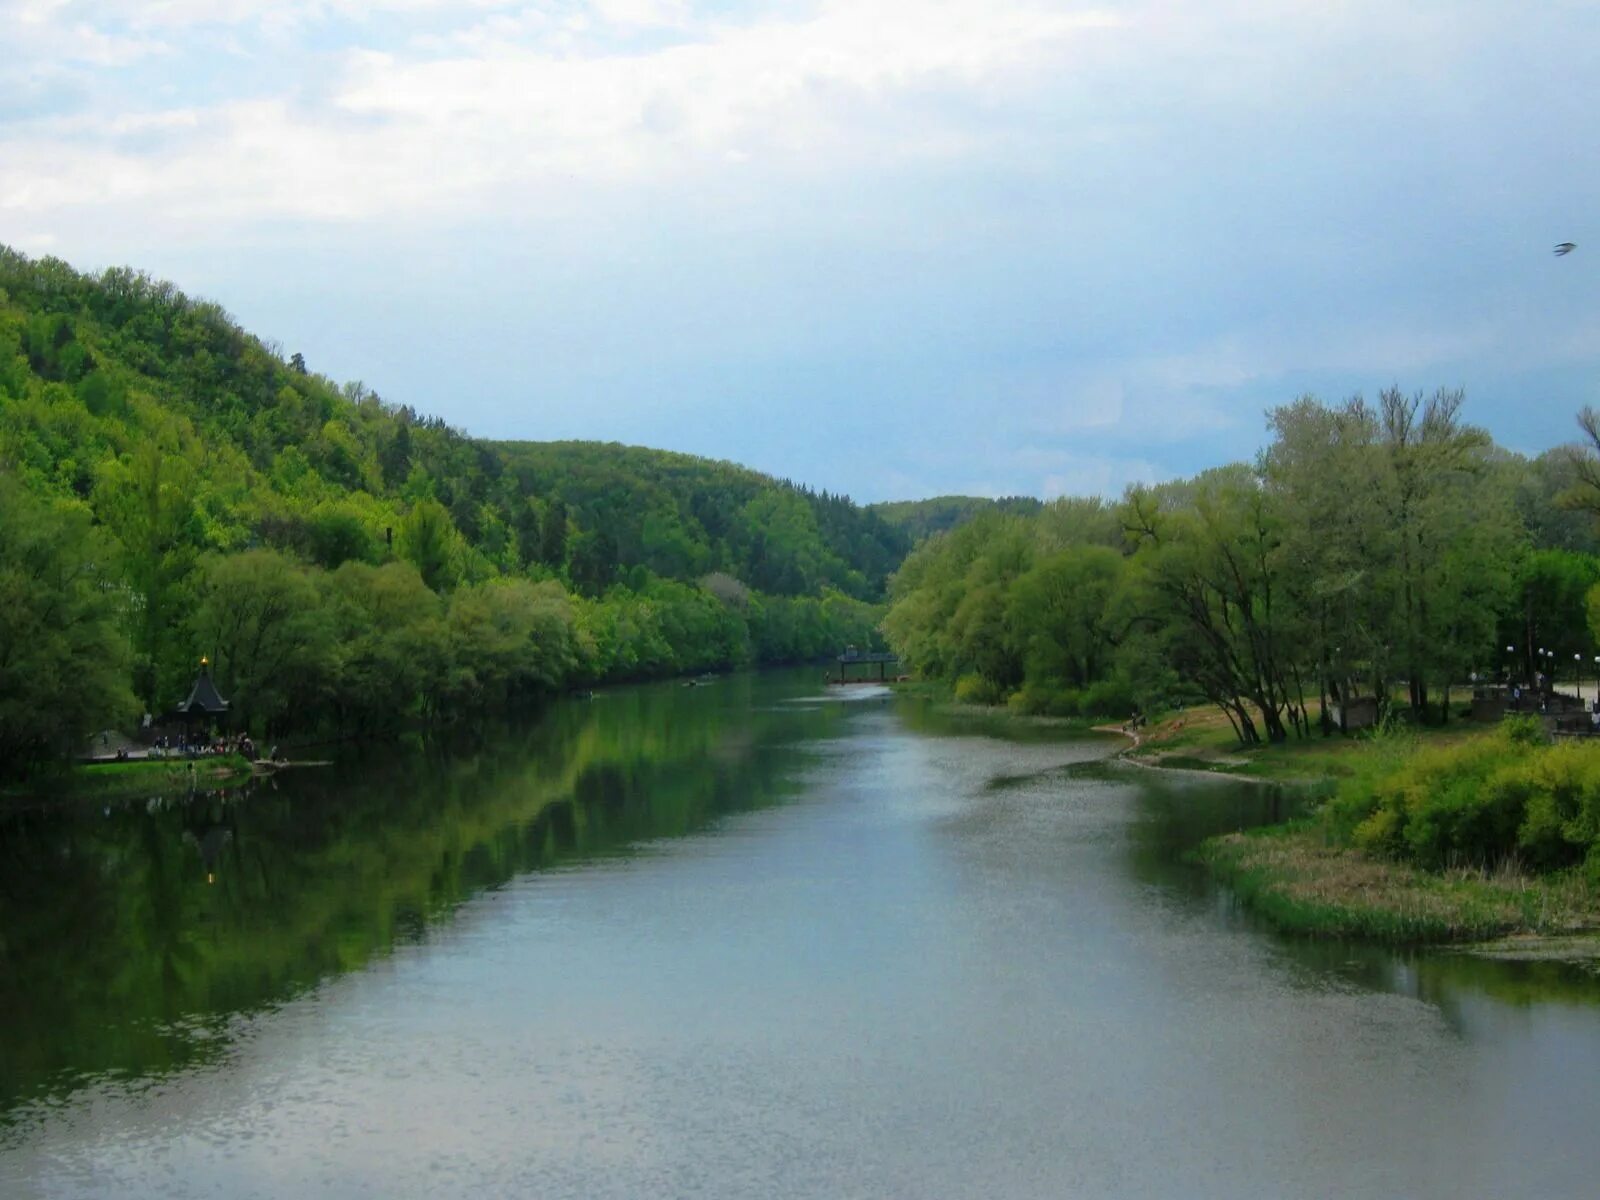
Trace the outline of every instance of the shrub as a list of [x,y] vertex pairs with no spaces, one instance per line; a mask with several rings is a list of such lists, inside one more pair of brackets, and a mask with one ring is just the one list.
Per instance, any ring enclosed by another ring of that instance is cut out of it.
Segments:
[[1434,868],[1466,864],[1491,865],[1515,856],[1539,868],[1554,869],[1587,861],[1600,871],[1600,746],[1572,744],[1546,746],[1539,723],[1512,721],[1496,734],[1445,747],[1435,747],[1387,756],[1344,783],[1322,814],[1330,834],[1367,850]]
[[1547,744],[1547,735],[1542,721],[1538,716],[1515,715],[1506,717],[1500,727],[1499,734],[1513,745],[1524,746],[1535,746]]
[[1029,715],[1045,715],[1059,717],[1077,717],[1080,712],[1080,693],[1070,688],[1057,689],[1031,680],[1010,697],[1007,704],[1014,711]]
[[1085,688],[1081,694],[1080,707],[1085,716],[1103,716],[1125,718],[1136,708],[1132,685],[1124,678],[1115,677],[1096,682]]
[[959,677],[955,687],[955,697],[958,702],[985,705],[997,705],[1005,702],[1006,698],[1002,687],[978,673],[970,673]]

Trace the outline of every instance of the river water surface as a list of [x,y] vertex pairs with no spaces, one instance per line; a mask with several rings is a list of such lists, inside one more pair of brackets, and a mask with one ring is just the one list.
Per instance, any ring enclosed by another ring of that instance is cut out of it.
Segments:
[[1106,761],[1114,742],[1064,739],[1020,724],[956,718],[870,687],[825,693],[810,671],[616,690],[456,748],[395,750],[186,801],[19,812],[0,820],[0,1197],[608,1197],[1593,1196],[1600,1188],[1600,983],[1575,969],[1290,941],[1259,928],[1181,858],[1201,837],[1279,817],[1289,800],[1266,787],[1156,774]]

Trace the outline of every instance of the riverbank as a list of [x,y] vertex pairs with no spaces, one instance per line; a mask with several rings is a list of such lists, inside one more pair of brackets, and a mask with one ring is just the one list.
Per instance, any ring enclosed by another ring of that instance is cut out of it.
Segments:
[[1495,943],[1467,947],[1482,952],[1533,958],[1591,959],[1600,956],[1600,892],[1578,870],[1539,875],[1508,868],[1497,871],[1459,869],[1432,871],[1371,855],[1331,840],[1312,819],[1283,826],[1272,826],[1209,839],[1196,857],[1247,906],[1284,932],[1327,937],[1358,937],[1393,943]]
[[[1359,938],[1391,943],[1454,944],[1471,953],[1504,958],[1600,962],[1600,889],[1579,869],[1538,873],[1511,864],[1498,870],[1467,868],[1432,870],[1364,849],[1335,834],[1326,821],[1315,815],[1295,822],[1220,836],[1203,843],[1194,857],[1243,904],[1283,932],[1329,938]],[[1134,743],[1119,757],[1142,766],[1316,789],[1329,800],[1358,773],[1378,768],[1384,759],[1401,761],[1420,750],[1460,748],[1495,731],[1465,724],[1407,729],[1398,738],[1315,736],[1275,745],[1241,748],[1221,713],[1191,712],[1172,715],[1148,728],[1128,734]]]
[[1053,730],[1064,734],[1087,735],[1094,733],[1124,733],[1119,727],[1104,725],[1100,717],[1067,717],[1019,712],[1005,705],[988,705],[955,699],[948,685],[940,682],[923,680],[899,681],[890,680],[883,683],[898,696],[922,701],[932,712],[974,721],[1002,723],[1007,728],[1032,728]]
[[[1578,870],[1542,874],[1524,870],[1424,869],[1338,841],[1316,815],[1293,823],[1224,835],[1204,843],[1193,856],[1246,906],[1283,932],[1329,938],[1359,938],[1399,944],[1452,944],[1476,954],[1505,958],[1600,962],[1600,890]],[[1147,726],[1022,716],[1003,708],[959,703],[935,685],[916,684],[897,688],[941,711],[1016,724],[1047,724],[1065,733],[1092,733],[1126,738],[1117,760],[1144,768],[1304,789],[1313,798],[1331,799],[1345,781],[1425,749],[1450,750],[1494,734],[1492,730],[1460,721],[1446,726],[1405,727],[1393,736],[1321,736],[1243,748],[1222,712],[1197,709],[1173,713]]]
[[[1279,744],[1241,745],[1225,715],[1216,709],[1191,709],[1171,714],[1129,735],[1135,743],[1121,755],[1125,760],[1145,766],[1192,771],[1287,784],[1331,786],[1353,774],[1385,744],[1373,736],[1323,736],[1319,731],[1306,738],[1293,737]],[[1457,744],[1482,733],[1482,728],[1458,721],[1450,725],[1407,728],[1405,735],[1433,745]],[[1105,732],[1125,732],[1120,726],[1105,726]]]
[[0,798],[9,803],[26,803],[34,801],[70,801],[90,799],[112,799],[186,792],[198,787],[213,788],[248,778],[254,773],[251,762],[238,754],[190,759],[137,760],[74,765],[62,774],[37,783],[18,785],[0,793]]

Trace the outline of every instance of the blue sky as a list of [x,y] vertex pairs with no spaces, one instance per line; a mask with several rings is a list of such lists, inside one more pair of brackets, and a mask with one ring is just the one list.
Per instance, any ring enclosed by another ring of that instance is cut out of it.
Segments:
[[1600,402],[1600,7],[1592,3],[1140,2],[1085,5],[1004,0],[508,3],[497,0],[146,0],[142,3],[0,0],[0,241],[88,268],[130,263],[222,303],[247,327],[328,373],[490,437],[614,439],[731,459],[869,501],[944,493],[1104,493],[1251,455],[1263,441],[1263,410],[1299,395],[1466,387],[1469,416],[1509,446],[1532,453],[1572,438],[1576,410]]

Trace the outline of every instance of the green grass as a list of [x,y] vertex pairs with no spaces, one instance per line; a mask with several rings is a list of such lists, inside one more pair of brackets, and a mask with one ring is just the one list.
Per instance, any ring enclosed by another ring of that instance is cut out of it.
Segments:
[[1526,934],[1560,937],[1600,932],[1600,894],[1579,870],[1533,876],[1509,867],[1496,871],[1465,869],[1431,871],[1373,856],[1332,842],[1313,819],[1214,838],[1202,844],[1197,856],[1218,879],[1231,887],[1242,903],[1284,931],[1318,936],[1366,938],[1393,943],[1460,942]]
[[180,791],[246,777],[252,773],[252,764],[241,755],[231,754],[190,760],[171,759],[120,761],[74,765],[67,771],[6,790],[6,797],[98,798]]
[[1458,721],[1441,726],[1402,726],[1400,733],[1382,737],[1369,732],[1325,737],[1317,728],[1313,713],[1311,736],[1304,738],[1292,735],[1283,743],[1243,746],[1219,709],[1196,708],[1165,715],[1144,728],[1136,757],[1147,765],[1206,771],[1283,783],[1335,781],[1353,774],[1374,756],[1389,753],[1394,746],[1423,742],[1430,745],[1455,743],[1481,733],[1484,727]]

